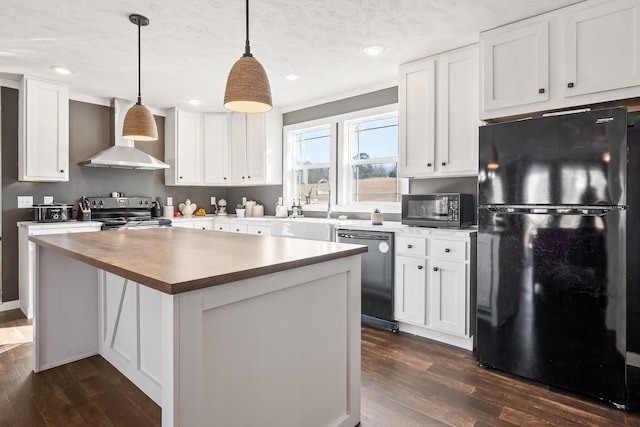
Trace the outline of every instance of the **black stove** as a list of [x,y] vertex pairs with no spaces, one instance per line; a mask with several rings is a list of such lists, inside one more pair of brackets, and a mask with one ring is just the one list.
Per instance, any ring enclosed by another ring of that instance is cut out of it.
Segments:
[[91,209],[91,219],[103,223],[103,230],[152,228],[163,227],[170,227],[172,223],[170,219],[153,216],[154,208],[156,203],[151,198],[145,197],[84,197],[81,201]]

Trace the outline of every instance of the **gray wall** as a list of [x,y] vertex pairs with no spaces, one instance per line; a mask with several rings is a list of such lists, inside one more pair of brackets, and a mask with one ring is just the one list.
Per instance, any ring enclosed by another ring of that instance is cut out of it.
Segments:
[[[34,219],[32,209],[17,209],[17,195],[33,195],[35,204],[43,203],[43,196],[54,196],[54,201],[75,204],[81,196],[107,196],[113,191],[123,192],[129,196],[159,197],[164,201],[167,196],[173,196],[175,205],[188,198],[211,213],[210,197],[226,198],[230,207],[240,202],[243,195],[265,204],[265,215],[275,215],[275,202],[282,192],[282,186],[273,186],[238,188],[212,187],[164,187],[164,171],[148,171],[89,167],[79,166],[79,162],[110,146],[113,139],[110,127],[111,111],[109,107],[74,101],[70,101],[69,124],[69,182],[56,183],[19,182],[17,178],[18,122],[18,90],[2,87],[1,91],[2,181],[2,301],[18,300],[18,236],[16,222]],[[157,143],[137,143],[136,147],[159,159],[164,160],[164,118],[156,116],[159,138]]]

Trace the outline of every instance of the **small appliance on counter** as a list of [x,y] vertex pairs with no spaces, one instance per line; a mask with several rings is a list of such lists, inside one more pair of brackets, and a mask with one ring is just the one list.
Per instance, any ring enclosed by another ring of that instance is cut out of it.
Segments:
[[70,220],[72,217],[72,207],[73,206],[61,203],[54,203],[50,204],[45,204],[33,205],[34,221],[39,222],[62,222]]
[[416,226],[446,228],[466,228],[473,225],[475,214],[475,205],[473,199],[473,195],[461,193],[434,193],[430,194],[402,194],[402,224]]

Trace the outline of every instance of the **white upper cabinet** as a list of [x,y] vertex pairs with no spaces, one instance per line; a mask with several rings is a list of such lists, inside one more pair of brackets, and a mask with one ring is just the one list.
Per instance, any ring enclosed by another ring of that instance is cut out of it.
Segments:
[[484,110],[489,110],[547,101],[549,97],[549,22],[538,22],[521,28],[511,29],[506,29],[482,36],[480,42],[484,67],[483,80],[483,102]]
[[68,87],[63,84],[26,77],[21,80],[19,103],[19,122],[18,177],[19,181],[69,181],[69,104]]
[[401,177],[411,177],[424,175],[435,172],[435,59],[428,59],[400,65],[399,86],[399,171]]
[[223,113],[218,114],[204,114],[203,119],[203,145],[204,167],[204,183],[210,185],[225,185],[230,182],[229,171],[229,114]]
[[640,47],[638,46],[640,38],[640,3],[636,0],[624,0],[576,11],[566,16],[566,45],[565,96],[574,96],[640,85]]
[[399,91],[399,122],[400,132],[399,163],[400,177],[464,176],[477,174],[477,146],[479,119],[478,46],[471,46],[400,66]]
[[227,185],[230,181],[228,171],[229,123],[229,113],[205,113],[193,112],[174,108],[167,111],[165,122],[165,160],[172,166],[165,170],[165,185]]
[[255,114],[231,113],[230,155],[231,159],[231,183],[235,185],[249,185],[282,184],[282,113],[276,108],[267,113]]
[[640,97],[640,0],[588,0],[535,17],[480,33],[482,85],[481,119],[485,120],[502,117],[521,116],[547,111],[567,109],[587,105]]
[[440,56],[437,61],[437,108],[436,112],[437,122],[436,130],[437,138],[436,154],[440,173],[444,175],[476,175],[478,171],[478,129],[481,124],[479,117],[479,69],[478,46],[454,51]]

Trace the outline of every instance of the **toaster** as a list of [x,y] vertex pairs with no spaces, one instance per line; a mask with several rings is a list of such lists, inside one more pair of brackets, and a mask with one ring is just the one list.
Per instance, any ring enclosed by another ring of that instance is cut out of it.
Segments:
[[72,206],[70,205],[58,203],[48,204],[33,205],[34,221],[39,222],[62,222],[70,220],[72,217]]

